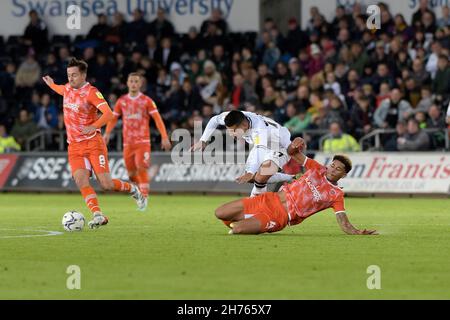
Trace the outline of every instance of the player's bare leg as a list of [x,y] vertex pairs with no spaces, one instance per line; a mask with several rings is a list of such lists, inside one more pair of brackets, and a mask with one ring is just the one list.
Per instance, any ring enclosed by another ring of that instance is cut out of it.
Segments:
[[233,222],[230,226],[232,229],[229,234],[260,234],[261,232],[261,222],[257,219],[253,217],[246,219],[237,222]]
[[93,219],[88,224],[89,228],[97,228],[102,225],[106,225],[108,222],[108,217],[104,216],[99,206],[98,201],[97,195],[94,189],[89,184],[90,171],[85,169],[78,169],[73,175],[75,182],[79,189],[89,209],[93,215]]
[[245,216],[243,212],[244,208],[243,203],[241,199],[224,204],[216,209],[215,214],[218,219],[222,220],[224,224],[231,228],[230,224],[236,221],[239,221],[245,219]]
[[258,171],[255,176],[254,181],[254,186],[252,190],[251,195],[253,197],[263,193],[267,192],[267,183],[270,178],[275,174],[277,173],[279,168],[278,167],[273,161],[268,160],[262,163]]
[[112,179],[110,173],[102,173],[97,175],[97,178],[103,190],[108,191],[112,191],[128,193],[134,198],[138,206],[138,210],[142,210],[145,204],[145,200],[142,194],[137,186],[131,183],[117,179]]

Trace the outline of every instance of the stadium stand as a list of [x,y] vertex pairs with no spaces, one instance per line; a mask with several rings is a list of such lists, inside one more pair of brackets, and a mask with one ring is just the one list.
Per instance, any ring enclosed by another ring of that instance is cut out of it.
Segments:
[[[147,81],[143,91],[155,100],[169,131],[179,128],[191,129],[194,119],[206,122],[214,115],[226,110],[241,108],[262,113],[288,126],[294,136],[304,136],[312,149],[321,150],[326,141],[338,141],[343,134],[352,136],[359,143],[362,150],[406,150],[401,142],[414,139],[414,132],[428,135],[430,141],[419,150],[449,150],[449,136],[445,117],[449,103],[450,81],[450,28],[447,20],[430,19],[430,15],[417,13],[410,24],[399,14],[392,16],[387,5],[381,4],[383,21],[381,30],[368,30],[365,26],[366,16],[357,10],[346,12],[340,6],[333,21],[327,21],[319,11],[314,11],[305,30],[301,29],[295,18],[288,18],[288,33],[281,33],[273,19],[267,18],[260,32],[234,32],[218,11],[185,34],[178,34],[162,9],[154,21],[148,22],[138,9],[133,20],[127,23],[119,12],[110,21],[102,14],[88,34],[71,39],[68,35],[58,34],[49,37],[45,21],[30,11],[30,22],[23,34],[0,38],[0,123],[25,151],[42,150],[65,150],[61,98],[48,90],[40,78],[48,73],[58,83],[66,82],[65,67],[70,56],[84,58],[89,64],[88,80],[102,91],[112,107],[119,96],[125,92],[124,80],[129,72],[141,72]],[[402,127],[411,118],[416,119],[410,124],[419,127],[411,133]],[[120,149],[120,134],[112,142],[112,149]],[[154,150],[159,147],[157,131],[152,134]],[[333,123],[341,130],[329,130]],[[392,139],[394,133],[402,139]]]

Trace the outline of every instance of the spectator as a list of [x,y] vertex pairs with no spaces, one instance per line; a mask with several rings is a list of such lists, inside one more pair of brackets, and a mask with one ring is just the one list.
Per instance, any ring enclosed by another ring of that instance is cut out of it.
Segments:
[[351,62],[350,67],[351,69],[355,69],[360,77],[363,73],[363,71],[366,66],[369,62],[369,58],[368,56],[363,50],[362,46],[360,42],[353,42],[351,46],[352,64]]
[[198,91],[198,87],[193,87],[191,82],[187,79],[185,79],[182,86],[182,107],[183,113],[184,111],[183,117],[187,117],[191,115],[194,110],[199,110],[200,106],[204,103]]
[[[370,102],[370,100],[364,96],[356,101],[355,105],[352,110],[350,117],[350,131],[352,135],[359,138],[369,133],[373,129],[372,125],[373,121],[374,107]],[[362,132],[357,132],[359,128]]]
[[370,81],[374,88],[375,92],[379,92],[379,90],[381,83],[387,83],[391,88],[393,87],[395,83],[393,78],[388,67],[386,63],[382,63],[378,65],[376,74],[372,79],[371,81]]
[[323,151],[328,153],[351,152],[355,152],[360,151],[360,147],[354,137],[348,134],[342,132],[340,122],[332,122],[329,126],[329,133],[323,142]]
[[39,130],[36,125],[30,118],[29,113],[25,110],[20,110],[19,117],[16,121],[11,131],[11,134],[23,150],[25,148],[25,144],[27,139],[29,138]]
[[414,75],[412,75],[418,86],[428,85],[431,84],[431,78],[429,73],[424,68],[422,60],[418,58],[414,59],[412,66],[413,74]]
[[146,38],[146,43],[145,52],[146,52],[148,57],[152,60],[155,60],[156,54],[158,48],[157,41],[156,37],[152,34],[148,34]]
[[15,95],[16,71],[16,67],[14,63],[10,62],[9,61],[6,65],[6,66],[4,71],[0,71],[0,91],[3,97],[7,100],[12,101]]
[[38,54],[42,52],[48,45],[48,30],[46,25],[40,18],[36,10],[30,10],[29,15],[30,21],[25,30],[23,38],[25,45],[33,47]]
[[326,116],[323,120],[324,125],[327,127],[333,122],[337,122],[341,124],[341,127],[346,126],[349,119],[349,115],[348,112],[344,106],[342,101],[339,97],[332,93],[331,94],[328,100],[328,104]]
[[434,25],[435,17],[434,12],[428,8],[428,0],[420,0],[419,5],[419,9],[413,14],[412,19],[412,26],[415,27],[420,26],[423,20],[423,17],[425,13],[427,13],[431,14],[434,20],[433,23]]
[[7,153],[14,151],[20,151],[21,147],[12,136],[8,135],[5,126],[0,124],[0,154]]
[[58,111],[55,105],[51,102],[49,94],[46,93],[42,95],[39,106],[35,113],[34,118],[38,128],[43,129],[55,129],[58,124]]
[[114,68],[112,64],[108,60],[106,55],[102,53],[99,53],[96,58],[96,62],[91,64],[91,69],[90,76],[91,74],[93,84],[102,92],[106,94],[109,93],[111,85],[111,79],[115,76],[114,72]]
[[395,130],[396,130],[394,134],[389,134],[388,138],[386,142],[384,142],[383,149],[385,151],[399,151],[397,145],[398,145],[397,140],[400,138],[404,138],[404,137],[406,133],[406,122],[404,121],[400,121],[398,122],[397,122]]
[[321,53],[320,47],[316,44],[312,44],[311,47],[311,58],[308,64],[308,76],[311,77],[318,73],[319,72],[323,69],[324,63],[323,57]]
[[170,67],[171,77],[171,79],[178,81],[179,84],[181,85],[186,77],[186,75],[181,65],[177,62],[173,62]]
[[390,88],[389,84],[385,83],[381,83],[379,93],[376,98],[376,108],[378,108],[380,106],[381,102],[390,97]]
[[276,64],[275,79],[275,90],[283,92],[287,92],[288,88],[289,75],[288,70],[288,69],[285,63],[281,61],[280,61]]
[[100,42],[105,40],[108,33],[109,33],[110,29],[109,25],[107,23],[107,16],[104,14],[100,14],[98,15],[97,16],[98,20],[97,24],[93,25],[90,30],[87,36],[87,39],[91,39],[96,40]]
[[304,49],[308,46],[309,42],[307,34],[303,31],[301,29],[298,23],[296,18],[290,18],[288,22],[288,31],[285,42],[286,43],[285,47],[286,51],[291,55],[289,56],[295,57],[298,55],[300,50]]
[[127,29],[128,25],[124,18],[123,13],[119,12],[116,12],[113,17],[113,22],[112,26],[108,28],[105,39],[106,42],[111,44],[114,45],[118,45],[127,38]]
[[192,58],[196,56],[197,51],[201,48],[203,48],[203,44],[198,32],[197,27],[193,26],[189,28],[187,35],[183,38],[183,42],[182,47],[184,48],[184,52],[187,53],[190,58]]
[[217,44],[224,44],[225,40],[222,31],[216,23],[208,23],[205,32],[202,32],[202,37],[203,47],[208,50],[212,50],[213,46]]
[[17,71],[15,79],[15,83],[17,91],[17,94],[19,101],[24,101],[28,100],[31,96],[32,89],[38,82],[40,78],[41,72],[40,66],[34,57],[34,53],[32,50],[27,56],[27,57],[20,65]]
[[420,129],[419,125],[416,119],[410,118],[407,123],[407,127],[406,134],[402,137],[397,138],[397,147],[399,151],[424,151],[428,150],[430,144],[429,137],[426,132]]
[[280,58],[281,54],[280,50],[278,49],[273,41],[269,41],[267,48],[264,50],[264,54],[262,58],[262,63],[266,64],[269,68],[273,70],[274,69],[276,64]]
[[448,6],[447,5],[443,5],[445,6],[442,6],[442,16],[437,22],[437,26],[440,28],[444,28],[450,26],[450,10]]
[[210,25],[214,25],[217,29],[219,35],[226,35],[228,31],[228,25],[226,21],[223,17],[222,11],[220,9],[216,8],[211,11],[211,15],[207,20],[203,21],[203,22],[200,29],[201,34],[203,34],[207,33],[208,28]]
[[448,97],[450,92],[450,67],[448,61],[448,57],[443,54],[439,56],[438,64],[438,68],[436,74],[436,76],[433,82],[433,92],[434,92],[438,95],[440,95]]
[[248,81],[244,81],[244,79],[241,74],[236,74],[233,78],[233,87],[231,93],[231,102],[234,107],[237,108],[245,102],[249,101],[250,99],[254,97],[255,93],[254,95],[253,89],[251,85]]
[[441,111],[441,110],[436,104],[432,104],[434,105],[431,105],[428,111],[427,129],[428,128],[434,128],[443,129],[446,127],[445,118]]
[[287,104],[287,115],[291,119],[285,123],[284,122],[284,126],[289,129],[289,130],[293,136],[297,136],[304,130],[308,127],[311,122],[311,114],[307,112],[306,108],[298,104],[291,103]]
[[324,88],[325,90],[330,89],[334,92],[335,95],[339,96],[341,93],[341,89],[340,85],[336,80],[335,74],[332,72],[330,72],[326,74],[326,82],[324,86]]
[[127,34],[126,41],[127,43],[136,45],[137,44],[145,43],[145,39],[148,28],[148,24],[144,18],[144,12],[138,8],[133,11],[133,21],[128,24],[127,29],[126,36]]
[[447,108],[446,121],[446,122],[450,129],[450,102]]
[[170,65],[174,62],[178,60],[179,56],[175,49],[172,45],[172,41],[170,40],[171,39],[166,37],[161,40],[161,47],[156,51],[155,56],[155,61],[161,66],[167,70],[169,70]]
[[167,19],[165,10],[161,8],[158,8],[157,12],[157,16],[155,20],[152,21],[149,25],[149,33],[155,35],[157,39],[167,38],[171,38],[174,34],[175,33],[175,29],[172,23]]
[[405,119],[410,115],[412,111],[412,107],[407,101],[402,99],[402,95],[401,91],[397,87],[391,91],[389,99],[383,100],[379,107],[374,114],[374,121],[376,125],[380,128],[395,128],[398,121],[401,121]]
[[31,51],[27,56],[26,60],[20,64],[19,68],[18,68],[16,76],[15,81],[17,87],[27,87],[31,88],[36,84],[40,77],[41,69],[34,57],[34,53]]
[[434,12],[430,11],[426,12],[425,12],[422,17],[421,23],[426,36],[432,36],[435,32],[436,31],[435,18]]
[[440,42],[436,41],[434,41],[431,45],[431,49],[432,53],[429,55],[428,60],[426,64],[426,71],[427,71],[431,74],[431,78],[435,80],[436,73],[438,69],[438,64],[439,56],[440,56],[442,52],[442,48]]
[[414,29],[408,26],[404,17],[403,14],[396,14],[394,18],[394,22],[395,26],[393,32],[394,35],[400,35],[403,41],[406,43],[410,41],[413,37],[414,33]]
[[421,92],[421,99],[417,105],[414,109],[414,112],[422,112],[427,113],[430,107],[433,103],[432,95],[431,90],[429,87],[422,87]]
[[226,73],[229,69],[230,68],[228,59],[225,52],[224,48],[222,44],[217,44],[213,46],[212,56],[212,60],[215,64],[218,71],[222,73]]

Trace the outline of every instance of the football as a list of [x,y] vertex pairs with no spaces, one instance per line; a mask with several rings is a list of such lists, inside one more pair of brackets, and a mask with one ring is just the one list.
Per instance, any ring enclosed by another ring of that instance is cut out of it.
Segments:
[[74,231],[81,231],[83,228],[85,224],[85,219],[82,213],[75,211],[70,211],[66,213],[65,213],[62,219],[62,223],[64,230],[71,232]]

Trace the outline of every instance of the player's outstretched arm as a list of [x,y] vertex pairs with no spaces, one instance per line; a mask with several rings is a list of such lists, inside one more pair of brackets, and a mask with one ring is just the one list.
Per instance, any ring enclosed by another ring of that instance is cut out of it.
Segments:
[[359,230],[354,227],[350,222],[345,212],[337,212],[336,217],[337,221],[342,230],[347,234],[352,235],[378,235],[378,233],[374,230],[369,230],[363,229],[365,230]]
[[219,125],[223,125],[225,124],[223,119],[224,119],[226,113],[221,113],[223,114],[217,115],[215,116],[210,119],[204,131],[202,136],[199,141],[195,143],[191,146],[190,151],[198,151],[202,150],[206,147],[206,143],[217,128]]
[[42,80],[54,91],[60,95],[63,95],[64,93],[64,85],[56,85],[51,77],[47,75],[47,76],[42,77]]

